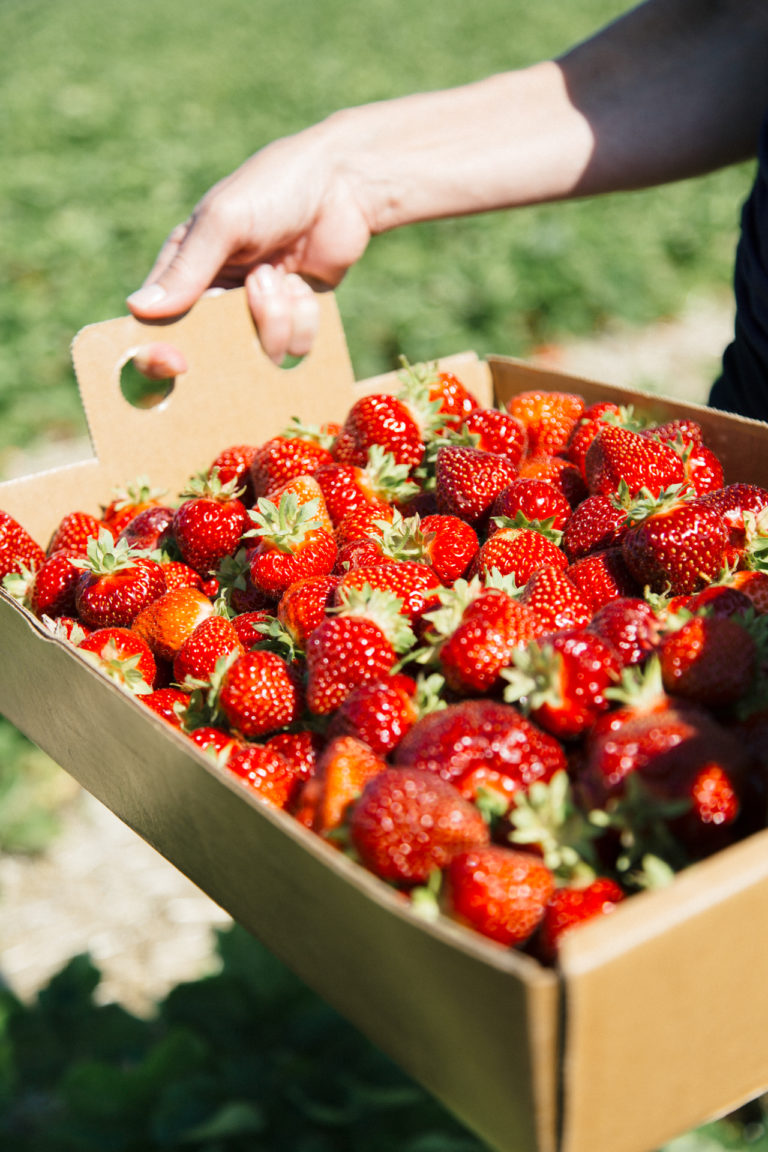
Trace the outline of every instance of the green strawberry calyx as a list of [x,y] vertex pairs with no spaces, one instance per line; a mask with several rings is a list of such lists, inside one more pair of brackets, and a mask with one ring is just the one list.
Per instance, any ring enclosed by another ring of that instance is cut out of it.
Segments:
[[286,491],[281,497],[278,505],[264,496],[257,500],[256,507],[247,511],[254,527],[244,532],[243,537],[257,537],[279,551],[287,553],[294,553],[305,543],[310,532],[316,531],[319,527],[318,514],[320,510],[320,500],[318,496],[299,505],[295,491]]
[[544,861],[561,884],[588,883],[596,877],[599,868],[593,842],[603,833],[589,819],[574,799],[571,783],[566,770],[558,770],[548,782],[536,781],[526,789],[520,789],[513,795],[513,803],[507,817],[512,827],[507,837],[512,844],[534,846],[541,850]]
[[89,571],[98,577],[109,576],[136,566],[138,561],[152,561],[152,555],[149,551],[132,547],[127,540],[121,538],[116,541],[108,529],[104,528],[99,531],[98,537],[89,539],[85,556],[71,558],[72,565],[85,571]]
[[413,647],[416,637],[407,618],[401,611],[403,600],[387,590],[374,588],[366,583],[361,588],[343,587],[339,595],[339,603],[328,612],[341,616],[359,616],[371,621],[378,627],[397,653],[402,653]]

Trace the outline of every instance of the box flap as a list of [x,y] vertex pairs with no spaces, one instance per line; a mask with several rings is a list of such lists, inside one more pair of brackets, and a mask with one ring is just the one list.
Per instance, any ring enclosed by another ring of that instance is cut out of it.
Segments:
[[682,872],[668,889],[636,895],[600,921],[588,924],[563,939],[560,962],[565,982],[565,1051],[563,1077],[563,1152],[647,1152],[712,1117],[727,1112],[766,1089],[768,1075],[768,832],[762,832]]

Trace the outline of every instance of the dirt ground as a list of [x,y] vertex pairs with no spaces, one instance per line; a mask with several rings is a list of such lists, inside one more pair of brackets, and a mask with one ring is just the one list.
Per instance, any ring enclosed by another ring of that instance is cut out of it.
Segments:
[[[89,952],[104,974],[98,994],[102,1002],[117,1000],[136,1012],[150,1013],[153,1003],[178,982],[198,977],[213,964],[212,942],[215,929],[229,923],[228,916],[100,804],[72,785],[72,798],[66,809],[63,831],[43,856],[34,859],[0,855],[0,977],[27,1000],[75,953]],[[730,338],[733,320],[729,301],[693,301],[681,316],[638,331],[616,328],[596,338],[538,350],[533,362],[610,383],[625,384],[704,402],[724,347]],[[31,458],[19,457],[12,470],[18,474],[60,464],[69,456],[85,455],[81,446],[56,446]]]

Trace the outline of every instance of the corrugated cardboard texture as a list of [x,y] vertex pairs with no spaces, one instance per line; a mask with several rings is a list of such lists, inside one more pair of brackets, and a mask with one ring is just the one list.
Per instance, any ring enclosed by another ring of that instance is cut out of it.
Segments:
[[[668,891],[632,898],[603,923],[587,926],[567,940],[559,972],[547,971],[450,923],[423,925],[393,892],[283,815],[268,809],[171,731],[3,596],[0,600],[0,705],[7,715],[91,791],[250,930],[501,1152],[643,1152],[761,1090],[768,1081],[768,1007],[764,976],[768,944],[768,833],[761,834],[680,876]],[[262,442],[295,414],[317,422],[342,416],[354,395],[395,386],[394,374],[355,384],[333,299],[324,297],[321,342],[299,368],[281,374],[259,352],[242,292],[203,301],[182,321],[159,332],[128,318],[85,329],[74,342],[75,361],[99,459],[0,486],[0,504],[44,541],[62,514],[85,504],[97,511],[114,486],[141,474],[175,489],[229,443]],[[484,363],[469,353],[446,361],[484,401],[537,387],[578,391],[589,400],[611,396],[663,417],[684,412],[699,419],[732,478],[768,483],[765,426],[700,409],[541,370],[501,356]],[[161,336],[178,344],[193,363],[164,407],[135,415],[119,394],[119,367],[136,347]]]

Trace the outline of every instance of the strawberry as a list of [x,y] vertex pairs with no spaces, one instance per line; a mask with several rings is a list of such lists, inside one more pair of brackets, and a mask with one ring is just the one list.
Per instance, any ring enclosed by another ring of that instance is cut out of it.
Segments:
[[295,581],[284,592],[277,606],[277,619],[282,627],[288,634],[295,649],[303,652],[310,634],[325,618],[326,612],[331,605],[339,582],[339,577],[331,574],[309,577]]
[[[89,513],[76,511],[65,515],[54,530],[46,549],[47,555],[57,551],[66,551],[75,556],[85,556],[87,552],[89,541],[97,539],[101,533],[109,530],[97,517]],[[109,532],[110,538],[113,533]]]
[[133,548],[146,551],[163,550],[171,540],[174,509],[167,505],[158,504],[149,507],[138,513],[124,526],[119,534],[117,539],[123,539]]
[[491,508],[491,517],[506,517],[514,520],[520,515],[528,521],[530,526],[541,524],[556,531],[563,531],[572,515],[572,508],[562,491],[548,481],[534,478],[518,478],[498,494]]
[[202,620],[214,613],[214,607],[209,598],[200,590],[188,586],[166,592],[143,609],[133,621],[132,627],[149,645],[156,657],[172,663],[180,647]]
[[409,478],[409,465],[397,463],[392,453],[385,451],[378,443],[369,446],[366,465],[362,466],[332,462],[315,469],[313,474],[322,491],[331,520],[335,528],[348,515],[362,506],[382,503],[389,504],[404,503],[418,492],[418,485]]
[[34,571],[42,564],[45,554],[44,550],[18,522],[6,512],[0,510],[0,583],[8,573],[18,574],[25,568],[30,571]]
[[603,915],[610,914],[625,897],[623,890],[612,878],[599,877],[582,886],[568,886],[556,888],[549,900],[540,925],[536,941],[536,953],[545,963],[552,963],[556,958],[563,935],[580,925]]
[[529,390],[513,396],[506,405],[507,411],[521,421],[527,431],[529,456],[554,455],[565,449],[576,424],[583,414],[586,406],[583,398],[577,394],[558,391]]
[[399,598],[401,613],[416,625],[425,612],[436,604],[438,592],[442,586],[436,573],[429,565],[412,561],[392,561],[388,563],[365,564],[349,570],[341,576],[334,595],[337,605],[349,590],[362,591],[366,586]]
[[758,658],[758,647],[748,628],[730,616],[692,616],[662,639],[658,650],[664,689],[671,695],[698,702],[710,708],[718,708],[734,704],[747,695],[752,685]]
[[537,854],[491,845],[455,854],[446,869],[445,902],[449,915],[507,948],[520,946],[530,939],[541,922],[555,888],[554,876]]
[[536,479],[545,481],[558,489],[573,509],[589,494],[586,485],[577,467],[567,459],[558,455],[540,454],[527,457],[521,461],[518,474],[520,479]]
[[517,476],[516,467],[504,457],[475,448],[447,445],[438,451],[436,461],[436,493],[437,509],[439,513],[459,516],[476,527],[487,518],[494,500]]
[[233,555],[225,556],[214,574],[217,586],[214,596],[224,602],[230,613],[236,615],[273,608],[275,602],[254,585],[251,575],[249,550],[244,545]]
[[641,598],[633,597],[620,597],[599,608],[587,626],[588,630],[602,637],[617,653],[624,666],[636,665],[645,661],[656,648],[660,638],[661,624],[650,604]]
[[352,734],[332,736],[319,755],[314,775],[305,782],[298,797],[296,815],[300,822],[320,835],[325,835],[340,828],[344,822],[350,805],[359,798],[367,782],[387,768],[386,763],[368,744]]
[[735,547],[741,550],[746,542],[747,532],[747,518],[750,513],[756,518],[768,507],[768,490],[757,485],[740,482],[727,485],[716,491],[705,494],[702,498],[703,503],[717,511],[724,519],[729,532],[729,542]]
[[584,625],[589,622],[593,614],[590,602],[570,579],[565,571],[548,565],[534,572],[526,583],[519,597],[520,601],[531,609],[538,619],[540,630],[544,632],[553,632]]
[[352,690],[332,717],[329,732],[330,736],[352,735],[366,743],[374,752],[383,757],[392,751],[417,719],[419,711],[416,699],[417,683],[411,677],[398,673],[361,684]]
[[349,821],[350,840],[364,866],[383,879],[405,885],[425,884],[434,870],[443,870],[457,853],[488,844],[489,838],[488,827],[477,808],[462,797],[455,787],[432,772],[409,768],[398,767],[385,769],[370,780],[352,809]]
[[89,626],[96,628],[112,625],[126,627],[130,626],[138,614],[166,591],[165,577],[161,565],[143,553],[133,550],[123,541],[114,542],[112,534],[104,528],[97,539],[90,539],[86,557],[73,561],[83,570],[74,593],[78,616]]
[[309,636],[306,647],[307,701],[310,711],[320,715],[328,714],[340,706],[352,690],[359,685],[387,674],[394,665],[397,655],[412,646],[414,637],[406,618],[401,611],[402,602],[390,593],[365,586],[361,588],[337,588],[338,602],[334,614],[328,616]]
[[369,450],[375,443],[393,457],[396,464],[412,468],[419,464],[423,456],[425,431],[432,425],[439,406],[437,402],[415,409],[411,403],[386,393],[376,393],[359,398],[352,404],[332,449],[333,458],[340,463],[363,467],[367,464]]
[[690,448],[697,448],[703,444],[703,432],[699,423],[688,417],[680,417],[671,419],[662,423],[649,426],[644,430],[644,434],[650,438],[673,445],[677,445],[681,451]]
[[341,549],[337,563],[347,556],[352,566],[361,566],[360,556],[367,556],[374,564],[379,559],[407,560],[425,564],[432,568],[439,582],[451,583],[463,575],[474,558],[479,546],[477,533],[468,523],[456,516],[433,513],[422,517],[417,512],[405,518],[396,510],[389,524],[380,522],[366,538],[367,550],[362,547],[363,541],[358,540],[347,549]]
[[178,688],[170,686],[156,689],[139,697],[140,701],[173,727],[181,728],[182,722],[182,716],[189,703],[189,694]]
[[249,552],[250,575],[255,588],[271,599],[278,600],[289,586],[297,580],[313,576],[325,576],[332,571],[337,553],[332,527],[319,486],[313,478],[302,476],[275,492],[275,501],[259,498],[255,509],[251,509],[249,514],[253,526],[249,534],[256,538],[257,543]]
[[299,781],[287,760],[272,746],[235,741],[224,754],[224,763],[227,770],[241,780],[263,801],[273,808],[282,809],[288,807],[296,793]]
[[515,703],[541,727],[563,741],[581,737],[610,705],[605,691],[617,682],[621,666],[618,655],[609,644],[596,633],[583,629],[574,629],[529,642],[527,646],[513,651],[510,666],[501,673],[505,681],[504,698],[508,703]]
[[627,515],[631,502],[628,487],[621,481],[616,495],[593,494],[587,497],[575,508],[563,530],[562,547],[572,562],[593,552],[602,550],[619,542],[627,527]]
[[269,737],[265,742],[265,747],[274,749],[287,761],[296,780],[300,782],[307,780],[316,773],[319,756],[323,746],[323,739],[319,734],[307,731],[281,732]]
[[669,444],[651,439],[642,433],[626,428],[606,424],[594,438],[586,454],[584,465],[587,484],[590,492],[609,496],[618,490],[620,482],[624,481],[632,497],[645,488],[654,498],[673,485],[684,485],[686,477],[682,459]]
[[525,584],[535,572],[545,567],[549,567],[564,571],[568,564],[568,556],[559,546],[560,534],[542,527],[538,529],[519,527],[517,521],[497,516],[493,522],[495,526],[479,550],[472,568],[473,573],[483,575],[495,570],[504,576],[511,576],[519,586]]
[[232,624],[244,649],[249,650],[256,645],[261,643],[265,637],[262,625],[268,626],[275,618],[272,612],[262,609],[237,614],[232,619]]
[[119,627],[107,627],[94,630],[77,645],[78,650],[90,657],[103,674],[136,696],[145,695],[151,693],[157,674],[157,667],[153,654],[144,640],[130,629]]
[[101,521],[117,538],[126,526],[140,513],[151,507],[157,506],[165,492],[152,488],[148,480],[142,477],[134,483],[116,491],[109,505],[102,508]]
[[334,530],[335,537],[338,548],[342,549],[346,544],[374,535],[380,536],[386,523],[394,520],[395,510],[391,505],[379,502],[368,505],[360,505],[353,511],[347,514]]
[[274,492],[291,480],[303,475],[312,474],[321,466],[332,462],[330,439],[326,441],[294,434],[292,430],[287,430],[283,434],[273,437],[258,448],[251,461],[250,478],[254,501],[260,497],[272,498]]
[[455,784],[466,797],[474,800],[481,789],[490,787],[511,799],[516,791],[527,788],[536,780],[548,780],[566,765],[565,753],[559,742],[525,717],[513,706],[487,698],[465,700],[428,713],[420,718],[403,737],[394,754],[395,765],[432,772]]
[[526,452],[528,441],[526,430],[522,422],[507,412],[493,408],[478,408],[465,418],[462,428],[476,438],[475,447],[483,451],[504,455],[516,468],[519,464]]
[[759,615],[768,614],[768,573],[761,571],[736,571],[725,577],[725,581],[730,588],[740,591],[748,597],[755,612]]
[[194,587],[202,590],[204,582],[198,572],[181,561],[160,560],[164,575],[167,590],[182,587]]
[[721,462],[715,453],[704,444],[697,447],[684,450],[682,457],[686,480],[696,494],[700,495],[721,490],[724,482],[724,470]]
[[635,596],[641,591],[637,582],[629,570],[620,547],[615,546],[583,557],[568,566],[565,571],[567,576],[587,600],[594,611],[611,601],[620,598]]
[[251,476],[251,469],[254,458],[258,450],[256,446],[245,444],[231,445],[219,452],[210,465],[206,473],[211,478],[215,473],[222,485],[232,484],[235,490],[242,490],[241,498],[248,507],[254,502],[255,498]]
[[676,486],[657,499],[641,494],[629,514],[630,524],[621,540],[622,551],[628,568],[638,583],[656,593],[668,592],[674,595],[695,592],[714,579],[723,567],[727,542],[727,532],[722,517],[698,498],[684,495]]
[[73,558],[66,552],[54,552],[50,556],[46,556],[34,574],[28,590],[27,601],[30,611],[39,618],[45,616],[53,618],[78,615],[75,603],[76,591],[82,572],[73,562]]
[[173,674],[175,681],[182,685],[192,681],[209,681],[213,675],[218,661],[234,653],[242,655],[245,651],[237,632],[229,618],[216,612],[201,621],[185,639],[176,653],[173,662]]
[[593,439],[601,429],[604,423],[617,424],[627,427],[633,427],[633,414],[630,409],[625,409],[611,401],[599,401],[585,409],[573,429],[563,453],[571,463],[577,467],[582,476],[586,480],[584,465],[586,454]]
[[231,729],[247,740],[257,739],[290,725],[300,716],[302,709],[302,695],[297,676],[281,657],[272,652],[255,650],[240,655],[227,668],[223,675],[217,702]]
[[446,429],[458,429],[469,414],[480,407],[479,402],[453,372],[439,369],[436,364],[428,365],[424,364],[410,365],[405,358],[401,356],[400,361],[404,370],[400,377],[405,395],[411,395],[415,391],[417,395],[425,389],[429,402],[435,405]]
[[202,473],[191,479],[182,493],[182,502],[173,516],[173,532],[182,560],[206,578],[213,574],[224,558],[236,552],[248,523],[247,509],[238,497],[234,482],[223,484],[215,473],[211,478]]

